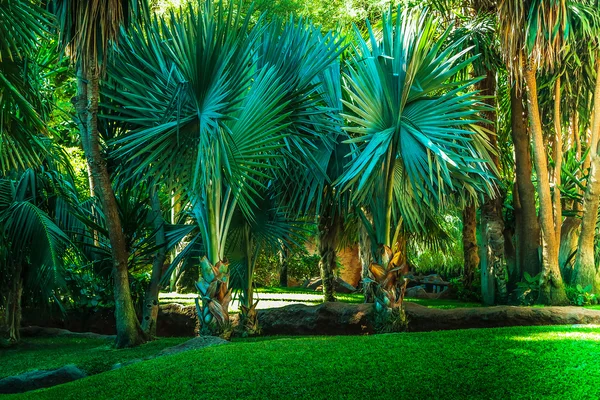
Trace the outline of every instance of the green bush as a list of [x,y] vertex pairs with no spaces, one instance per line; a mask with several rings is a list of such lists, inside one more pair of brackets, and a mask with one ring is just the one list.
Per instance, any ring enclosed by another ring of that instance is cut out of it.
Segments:
[[578,306],[585,306],[594,305],[598,304],[598,299],[596,295],[592,291],[592,285],[589,285],[584,288],[579,284],[575,286],[569,286],[566,288],[567,296],[572,304]]
[[537,276],[532,277],[529,273],[525,272],[523,281],[517,284],[518,292],[517,298],[520,305],[530,306],[534,304],[539,294],[540,286],[539,282],[540,280],[540,274],[535,275]]
[[[451,289],[455,292],[457,300],[469,302],[481,302],[481,289],[480,280],[478,279],[475,280],[470,288],[465,287],[464,283],[462,278],[452,278],[449,280]],[[481,275],[477,272],[476,275],[478,277]]]
[[[308,279],[319,276],[319,256],[316,254],[311,254],[303,247],[301,248],[295,248],[291,251],[287,260],[288,264],[288,277],[289,279],[302,281]],[[263,252],[259,257],[255,269],[255,276],[254,281],[259,286],[266,286],[270,287],[279,285],[279,276],[281,265],[281,261],[279,255],[270,254]]]

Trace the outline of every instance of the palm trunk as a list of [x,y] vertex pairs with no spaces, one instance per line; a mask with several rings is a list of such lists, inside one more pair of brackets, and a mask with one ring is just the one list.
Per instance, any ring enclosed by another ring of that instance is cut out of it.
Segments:
[[517,270],[520,270],[519,281],[522,277],[522,273],[526,272],[532,276],[536,276],[541,270],[539,249],[540,245],[540,228],[536,210],[535,188],[532,182],[532,166],[530,140],[525,119],[525,112],[522,99],[518,94],[517,90],[513,88],[511,94],[512,134],[515,156],[515,173],[518,203],[519,207],[515,207],[516,227]]
[[246,262],[246,278],[245,287],[239,300],[240,306],[240,326],[243,331],[242,335],[254,335],[260,332],[260,327],[258,321],[258,316],[256,308],[258,302],[254,303],[254,294],[253,277],[256,261],[257,253],[256,255],[254,242],[252,234],[250,230],[250,226],[246,224],[244,231],[244,242]]
[[536,69],[528,66],[524,72],[528,96],[528,113],[532,136],[534,162],[538,183],[538,193],[540,209],[539,218],[541,223],[542,243],[542,272],[540,278],[540,291],[537,303],[552,305],[561,305],[568,304],[563,281],[558,263],[558,248],[552,202],[549,180],[547,158],[538,103],[536,75]]
[[[506,268],[504,249],[504,223],[502,215],[502,202],[499,194],[494,198],[486,197],[481,209],[481,229],[483,246],[480,251],[482,280],[482,296],[486,304],[493,304],[496,300],[504,303],[507,299]],[[478,83],[478,88],[485,96],[495,96],[495,71],[488,71],[485,78]],[[488,137],[491,147],[497,151],[498,147],[494,123],[487,126],[491,133]],[[498,158],[495,154],[491,157],[497,169],[501,168]],[[492,122],[495,118],[494,113],[487,113],[486,118]],[[490,106],[494,106],[494,100],[491,98],[487,100]],[[499,292],[496,297],[494,291]]]
[[288,263],[289,263],[288,259],[290,255],[289,252],[288,246],[282,243],[282,247],[280,253],[280,258],[279,281],[279,287],[288,287]]
[[559,263],[562,275],[565,282],[571,282],[573,274],[573,254],[576,254],[579,238],[581,223],[581,218],[568,216],[563,222],[561,230],[561,236],[559,252]]
[[6,313],[5,317],[6,335],[7,340],[11,343],[16,343],[20,342],[21,309],[21,300],[23,288],[22,267],[19,262],[15,267],[8,285],[8,291],[6,294]]
[[475,277],[475,272],[479,265],[480,260],[478,252],[479,252],[477,241],[477,227],[476,210],[474,204],[466,205],[463,211],[463,224],[462,237],[464,260],[463,282],[466,289],[472,289],[472,285]]
[[562,222],[562,208],[560,188],[561,184],[561,174],[563,151],[561,112],[560,105],[561,97],[561,80],[559,76],[555,81],[554,96],[554,127],[555,131],[554,148],[553,154],[555,163],[554,172],[553,210],[554,217],[556,242],[558,246],[560,246]]
[[163,266],[166,259],[166,253],[165,249],[166,241],[164,223],[160,203],[158,191],[158,187],[154,186],[151,190],[151,197],[153,221],[155,231],[155,242],[157,249],[153,262],[150,284],[145,294],[142,324],[142,328],[149,336],[156,336],[158,309],[159,311],[159,301],[158,297]]
[[595,293],[600,293],[600,283],[594,259],[594,241],[600,201],[600,155],[598,149],[598,141],[600,137],[600,59],[597,62],[597,77],[594,98],[594,108],[592,128],[592,133],[590,143],[590,170],[586,190],[584,197],[581,231],[573,274],[572,283],[584,286],[592,284]]
[[[171,212],[170,214],[171,224],[176,224],[179,213],[181,208],[180,197],[177,193],[172,193],[171,200]],[[177,286],[178,283],[177,279],[180,275],[181,270],[181,264],[174,268],[172,275],[170,276],[169,291],[172,292],[180,292]],[[180,250],[180,245],[176,245],[171,254],[171,262],[173,262]],[[195,282],[198,280],[195,280],[191,290],[193,293],[195,290]]]
[[319,262],[319,266],[321,274],[323,293],[325,302],[332,302],[336,300],[334,295],[335,289],[335,272],[337,255],[336,254],[340,221],[340,216],[335,208],[335,204],[331,205],[327,204],[319,218],[318,233],[318,249],[320,258]]
[[82,133],[82,141],[88,144],[83,146],[96,184],[96,191],[104,211],[113,260],[113,271],[115,302],[115,312],[117,332],[116,344],[117,348],[129,347],[138,345],[146,341],[146,335],[142,330],[136,315],[130,291],[128,271],[128,252],[126,246],[126,242],[122,228],[117,203],[105,161],[101,153],[97,120],[99,91],[99,79],[98,74],[94,68],[90,68],[87,74],[88,81],[87,88],[88,107],[87,112],[87,130]]
[[[361,225],[359,236],[359,257],[361,264],[361,275],[364,298],[366,303],[374,303],[374,284],[368,280],[369,276],[369,267],[374,260],[372,254],[373,254],[371,242],[365,228]],[[367,218],[371,218],[368,215]]]

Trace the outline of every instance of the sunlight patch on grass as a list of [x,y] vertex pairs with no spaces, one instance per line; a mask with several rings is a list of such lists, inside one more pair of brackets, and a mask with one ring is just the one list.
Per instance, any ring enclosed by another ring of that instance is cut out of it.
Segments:
[[510,339],[517,341],[523,341],[527,342],[532,341],[571,341],[575,340],[580,341],[591,341],[600,342],[600,333],[596,332],[590,332],[575,331],[571,332],[547,332],[526,336],[515,336]]

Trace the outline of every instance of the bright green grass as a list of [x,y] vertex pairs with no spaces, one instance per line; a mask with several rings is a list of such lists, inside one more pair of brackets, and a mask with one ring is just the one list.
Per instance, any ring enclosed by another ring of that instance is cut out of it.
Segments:
[[424,299],[410,298],[406,298],[405,301],[414,303],[431,308],[442,309],[468,308],[473,307],[480,307],[484,306],[480,303],[470,302],[465,302],[457,300],[451,299]]
[[[256,296],[259,300],[259,308],[269,308],[285,306],[287,303],[322,304],[322,297],[319,292],[311,291],[301,288],[284,288],[272,287],[270,288],[258,288],[256,291]],[[455,300],[419,299],[407,298],[406,301],[412,302],[432,308],[447,309],[471,307],[480,307],[481,303],[465,302]],[[160,293],[161,303],[179,303],[185,305],[194,305],[195,294]],[[364,303],[364,296],[360,293],[346,294],[336,293],[336,300],[347,303]],[[233,308],[237,307],[234,301]]]
[[148,361],[94,376],[61,386],[10,398],[41,399],[237,399],[456,399],[598,399],[600,395],[600,327],[526,327],[346,337],[308,337],[239,342],[224,346],[203,349]]
[[115,350],[112,346],[112,340],[99,339],[66,338],[24,338],[21,344],[10,348],[0,349],[0,378],[14,375],[33,370],[56,369],[68,364],[75,364],[89,374],[93,374],[109,370],[114,364],[155,354],[164,348],[173,346],[190,339],[188,338],[162,338],[132,349]]

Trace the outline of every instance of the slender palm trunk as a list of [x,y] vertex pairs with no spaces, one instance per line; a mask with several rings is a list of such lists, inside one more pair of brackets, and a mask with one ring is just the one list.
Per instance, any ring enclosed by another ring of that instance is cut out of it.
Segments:
[[598,143],[600,136],[600,60],[597,60],[597,77],[594,98],[594,107],[591,137],[589,150],[590,166],[590,170],[584,199],[581,229],[572,280],[572,284],[579,284],[583,286],[592,285],[596,293],[600,292],[600,279],[596,267],[594,257],[594,242],[598,213],[600,202],[600,156],[598,147]]
[[365,229],[362,225],[359,234],[359,257],[361,264],[361,276],[364,299],[366,303],[374,303],[374,284],[368,280],[369,276],[369,266],[374,261],[372,255],[371,242]]
[[471,289],[475,276],[475,272],[479,265],[480,260],[479,255],[479,251],[477,243],[477,228],[476,209],[473,204],[468,204],[463,211],[463,224],[462,237],[464,260],[464,264],[463,281],[465,288]]
[[153,222],[155,233],[155,242],[157,249],[153,262],[150,284],[145,294],[142,323],[142,328],[149,336],[156,336],[158,311],[159,309],[159,301],[158,297],[163,266],[166,259],[166,253],[165,246],[166,242],[164,222],[161,209],[158,191],[158,187],[155,186],[151,188],[151,201],[153,218]]
[[97,72],[94,68],[90,68],[87,73],[87,128],[82,134],[82,139],[88,162],[91,167],[94,181],[96,185],[96,193],[101,202],[106,219],[106,224],[109,235],[113,260],[113,271],[115,302],[115,312],[117,332],[116,344],[118,348],[135,346],[142,343],[146,340],[146,335],[142,330],[136,315],[130,291],[128,271],[128,252],[126,248],[126,242],[122,228],[117,203],[105,160],[101,153],[97,119],[99,92],[99,77]]
[[540,247],[540,228],[536,210],[535,188],[532,182],[532,166],[530,140],[525,119],[525,112],[522,99],[514,87],[511,92],[512,136],[515,155],[515,173],[518,203],[518,207],[515,208],[516,226],[517,268],[520,272],[518,279],[522,279],[522,275],[525,271],[532,276],[536,276],[541,270],[539,247]]
[[532,136],[534,163],[538,184],[538,193],[540,208],[539,215],[542,237],[542,273],[540,277],[540,290],[538,302],[542,304],[561,305],[568,304],[563,281],[558,263],[558,246],[555,231],[555,225],[549,179],[546,149],[544,142],[537,93],[536,69],[528,66],[524,72],[528,96],[528,113]]
[[289,249],[287,245],[282,243],[282,247],[280,253],[280,257],[279,280],[279,287],[288,287],[288,268],[290,253]]
[[21,308],[21,301],[23,288],[22,267],[21,263],[17,263],[9,279],[6,296],[5,323],[6,332],[5,333],[7,340],[12,343],[18,343],[20,340],[20,335],[21,317],[22,313]]
[[335,301],[335,273],[337,254],[336,256],[337,245],[341,219],[334,204],[332,205],[327,204],[324,209],[319,218],[318,231],[318,249],[320,258],[319,262],[319,266],[321,274],[324,301],[329,302]]
[[555,164],[554,171],[553,211],[555,226],[555,238],[557,245],[560,245],[562,222],[562,208],[560,188],[561,184],[561,170],[562,166],[563,150],[561,114],[561,109],[560,105],[561,99],[561,80],[559,76],[555,81],[554,96],[554,126],[555,132],[553,156]]

